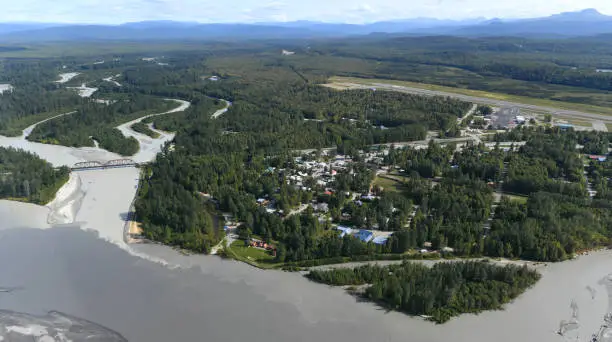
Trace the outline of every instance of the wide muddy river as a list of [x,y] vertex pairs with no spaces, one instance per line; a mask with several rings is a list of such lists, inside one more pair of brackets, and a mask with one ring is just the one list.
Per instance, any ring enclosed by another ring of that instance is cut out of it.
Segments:
[[[612,251],[601,251],[566,262],[539,267],[543,275],[540,282],[503,310],[462,316],[441,326],[398,313],[386,311],[370,303],[360,302],[340,289],[312,283],[297,273],[259,270],[244,264],[211,256],[186,256],[159,245],[126,245],[122,238],[125,215],[135,194],[138,175],[136,168],[124,168],[76,172],[50,208],[0,200],[0,328],[8,323],[2,321],[3,309],[33,317],[56,311],[93,322],[119,333],[129,341],[220,341],[266,341],[381,341],[438,342],[442,341],[499,342],[536,341],[540,342],[573,341],[589,341],[592,334],[598,331],[609,305],[609,297],[602,280],[612,273]],[[15,138],[0,138],[0,146],[20,145],[57,164],[110,156],[98,151],[34,144]],[[572,306],[579,329],[564,337],[556,334],[561,320],[572,320]],[[14,331],[26,331],[34,334],[36,329],[9,327]]]

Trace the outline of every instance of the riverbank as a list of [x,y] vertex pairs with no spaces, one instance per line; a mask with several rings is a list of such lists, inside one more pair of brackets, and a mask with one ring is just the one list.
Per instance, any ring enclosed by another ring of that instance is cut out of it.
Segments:
[[[101,272],[107,268],[126,268],[134,265],[158,272],[172,272],[172,281],[168,281],[168,291],[179,283],[181,291],[198,291],[202,296],[191,296],[189,300],[217,314],[235,312],[240,307],[254,307],[264,317],[274,316],[274,324],[281,330],[287,322],[273,315],[270,307],[284,308],[284,316],[292,312],[305,330],[304,341],[320,340],[306,333],[314,327],[325,330],[326,339],[332,336],[337,341],[370,340],[376,336],[387,341],[405,341],[405,335],[426,342],[439,342],[452,336],[460,340],[486,342],[493,339],[500,342],[530,341],[555,342],[560,338],[555,332],[561,320],[569,319],[571,301],[575,300],[581,311],[582,336],[588,336],[599,328],[607,303],[604,290],[597,282],[612,271],[610,251],[597,251],[575,259],[541,268],[542,278],[536,285],[500,311],[487,312],[476,315],[467,314],[454,319],[441,326],[436,326],[430,322],[393,312],[386,313],[373,304],[358,302],[343,290],[312,283],[299,274],[274,270],[263,271],[243,263],[211,256],[182,254],[169,247],[153,244],[121,245],[114,242],[112,236],[122,238],[123,214],[137,190],[125,181],[118,180],[132,178],[135,186],[139,170],[127,169],[79,172],[86,194],[75,221],[84,230],[96,231],[98,236],[119,246],[133,255],[156,262],[180,267],[174,271],[134,259],[122,259],[121,265],[104,266],[101,260],[113,260],[120,252],[111,250],[106,257],[100,259],[101,247],[87,257],[90,248],[81,245],[83,241],[71,243],[71,250],[86,254],[79,259],[84,264],[79,270],[94,268]],[[33,216],[46,220],[47,208],[21,203],[4,203],[0,202],[0,217],[11,217],[0,224],[11,227],[44,227]],[[103,282],[110,292],[106,299],[110,310],[123,301],[133,302],[130,298],[141,298],[142,289],[123,297],[114,294],[115,285],[122,284],[132,278],[135,284],[144,282],[152,286],[159,286],[147,281],[142,272],[136,279],[126,273],[119,277],[110,273],[112,280]],[[57,243],[42,238],[32,240],[61,249],[55,253],[65,253]],[[120,324],[101,321],[122,332],[132,332]],[[148,299],[153,303],[160,303],[159,309],[170,305],[160,298]],[[220,306],[210,307],[210,298],[221,297]],[[58,229],[56,234],[63,240],[68,233]],[[222,291],[213,289],[237,287],[241,290]],[[588,285],[597,291],[595,299],[587,289]],[[365,320],[369,322],[367,330],[359,328]],[[80,285],[69,283],[64,288],[73,288]],[[47,307],[56,308],[57,303],[49,303]],[[187,323],[185,328],[198,326]],[[260,298],[257,304],[253,303],[254,298]],[[243,298],[240,293],[245,292],[249,294]],[[104,217],[96,216],[95,209]],[[209,284],[213,278],[216,286]],[[184,289],[187,280],[190,285]]]
[[180,112],[187,110],[191,105],[191,103],[187,101],[175,99],[164,99],[168,101],[173,101],[179,104],[177,107],[162,113],[151,114],[143,116],[137,119],[126,122],[116,127],[126,138],[133,137],[138,141],[140,147],[137,153],[129,158],[131,158],[137,162],[148,162],[154,160],[157,154],[161,151],[161,147],[166,143],[170,141],[174,138],[175,134],[170,132],[154,131],[160,135],[157,138],[153,138],[144,134],[134,131],[131,126],[142,121],[147,118],[152,117]]
[[81,205],[85,193],[82,189],[82,184],[81,179],[78,174],[72,172],[69,176],[69,180],[58,190],[54,198],[47,206],[50,210],[47,220],[48,224],[53,225],[68,224],[73,223]]
[[221,115],[227,112],[232,105],[232,102],[223,99],[219,99],[225,103],[225,107],[220,109],[216,111],[211,116],[212,119],[216,119],[217,118]]
[[81,74],[77,72],[68,72],[70,73],[65,73],[59,74],[60,80],[55,81],[55,83],[59,83],[61,84],[66,83],[75,77]]

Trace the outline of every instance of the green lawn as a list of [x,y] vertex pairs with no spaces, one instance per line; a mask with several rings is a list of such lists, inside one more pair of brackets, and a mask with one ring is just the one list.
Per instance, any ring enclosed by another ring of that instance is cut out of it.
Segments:
[[375,179],[373,184],[376,186],[381,186],[383,189],[383,191],[396,192],[400,192],[404,190],[405,185],[395,178],[399,178],[401,176],[394,176],[378,175]]
[[527,203],[528,199],[528,196],[513,195],[507,194],[502,195],[506,197],[507,197],[512,201],[518,202],[523,204]]
[[592,126],[592,122],[587,120],[576,119],[572,118],[566,118],[564,117],[560,120],[566,121],[571,124],[577,126],[591,127]]
[[227,250],[228,256],[240,261],[248,263],[256,267],[263,268],[274,268],[282,265],[282,263],[274,263],[274,257],[268,252],[262,249],[251,247],[245,246],[243,241],[234,241]]
[[[525,96],[521,96],[477,90],[444,86],[422,83],[383,79],[367,79],[352,77],[346,77],[334,76],[329,79],[329,86],[338,89],[351,89],[346,85],[349,83],[372,86],[376,83],[396,85],[437,91],[441,91],[463,95],[474,96],[496,100],[500,100],[533,105],[594,113],[599,114],[612,115],[612,108],[602,107],[593,105],[560,101],[538,98],[533,98]],[[584,94],[585,97],[594,96],[603,96],[599,94]]]

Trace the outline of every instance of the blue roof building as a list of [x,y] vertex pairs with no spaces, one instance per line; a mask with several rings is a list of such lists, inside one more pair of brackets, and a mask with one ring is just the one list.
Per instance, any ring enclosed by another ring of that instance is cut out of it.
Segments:
[[376,244],[383,245],[387,242],[388,238],[387,236],[378,236],[373,239],[372,242]]
[[345,235],[353,233],[351,228],[342,226],[338,226],[336,229],[340,231],[341,231],[340,237],[344,237]]
[[362,242],[366,242],[366,243],[372,240],[374,235],[371,231],[363,230],[359,230],[356,235],[356,237],[360,239]]

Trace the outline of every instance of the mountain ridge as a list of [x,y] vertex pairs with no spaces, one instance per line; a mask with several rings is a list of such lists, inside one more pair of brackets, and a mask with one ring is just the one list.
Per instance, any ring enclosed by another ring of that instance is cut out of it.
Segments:
[[521,19],[488,19],[481,18],[458,20],[452,20],[429,18],[419,18],[381,21],[364,24],[333,23],[303,20],[288,22],[230,23],[205,23],[162,20],[131,22],[115,25],[91,24],[4,23],[0,23],[0,39],[7,41],[99,40],[203,39],[242,38],[254,39],[339,37],[376,34],[437,35],[469,36],[503,36],[560,37],[588,36],[612,33],[612,16],[607,16],[593,8],[572,12],[565,12],[545,17]]

